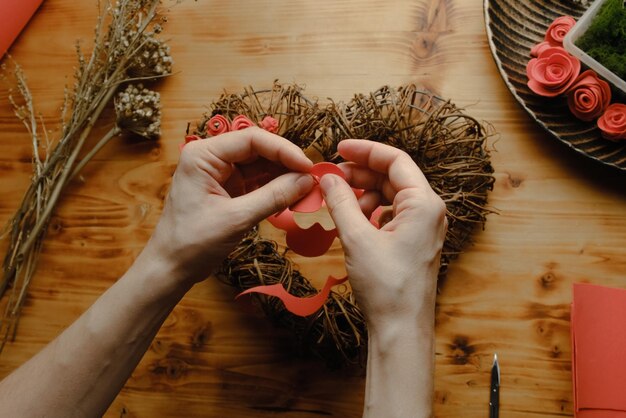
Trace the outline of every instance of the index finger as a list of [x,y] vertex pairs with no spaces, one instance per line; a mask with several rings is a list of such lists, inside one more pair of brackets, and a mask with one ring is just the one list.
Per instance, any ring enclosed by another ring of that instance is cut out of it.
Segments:
[[253,127],[245,129],[226,133],[200,141],[214,156],[227,163],[249,162],[253,158],[260,156],[268,160],[279,163],[292,171],[309,172],[313,164],[299,147],[286,139],[257,127]]
[[398,149],[388,145],[366,140],[343,140],[338,145],[338,152],[345,159],[364,167],[387,176],[392,187],[396,192],[408,188],[417,188],[427,190],[431,187],[426,178],[409,155]]

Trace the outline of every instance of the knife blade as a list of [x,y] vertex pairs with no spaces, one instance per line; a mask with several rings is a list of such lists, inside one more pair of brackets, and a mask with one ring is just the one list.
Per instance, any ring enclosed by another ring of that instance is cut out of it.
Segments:
[[489,412],[489,418],[499,418],[499,399],[500,377],[500,369],[497,354],[494,354],[494,358],[493,363],[491,370],[491,385],[490,389]]

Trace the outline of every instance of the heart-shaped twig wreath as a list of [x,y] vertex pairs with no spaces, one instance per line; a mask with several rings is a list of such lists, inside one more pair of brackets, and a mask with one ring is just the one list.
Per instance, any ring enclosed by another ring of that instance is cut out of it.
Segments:
[[[272,88],[264,90],[244,89],[243,94],[224,94],[211,106],[212,112],[204,116],[193,133],[199,137],[207,137],[207,121],[218,114],[231,121],[241,114],[258,124],[269,115],[278,121],[277,133],[302,148],[307,155],[317,155],[319,159],[337,163],[341,161],[336,151],[338,142],[346,138],[368,139],[391,145],[408,153],[424,173],[431,186],[446,203],[449,226],[441,260],[440,279],[445,275],[449,261],[461,251],[476,226],[484,224],[488,210],[486,206],[488,191],[493,188],[494,178],[485,140],[494,132],[449,102],[411,85],[396,89],[384,87],[368,95],[357,95],[348,103],[329,102],[326,106],[305,97],[300,86],[274,84]],[[268,317],[292,331],[304,349],[321,357],[334,366],[359,360],[367,341],[365,321],[350,291],[343,294],[332,292],[322,309],[307,317],[296,316],[287,311],[279,299],[258,294],[254,295]],[[222,280],[242,291],[261,285],[282,284],[290,294],[301,297],[313,296],[319,291],[297,270],[275,242],[261,237],[256,227],[238,245],[225,261],[219,274]]]

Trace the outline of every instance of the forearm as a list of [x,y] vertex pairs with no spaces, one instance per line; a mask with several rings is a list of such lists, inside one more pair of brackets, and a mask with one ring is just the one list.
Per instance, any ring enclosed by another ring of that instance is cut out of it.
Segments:
[[424,315],[409,321],[396,321],[388,323],[382,328],[374,328],[370,330],[365,400],[364,417],[431,417],[434,386],[434,312],[426,312]]
[[49,417],[98,416],[103,414],[124,384],[147,349],[165,319],[187,289],[174,286],[163,261],[144,251],[126,274],[106,292],[71,326],[33,358],[0,383],[0,416],[45,416]]

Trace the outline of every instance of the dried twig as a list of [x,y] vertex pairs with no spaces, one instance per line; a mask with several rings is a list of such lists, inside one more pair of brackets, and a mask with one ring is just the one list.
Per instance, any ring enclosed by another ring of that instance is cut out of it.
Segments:
[[[87,60],[77,44],[78,63],[75,74],[75,83],[72,92],[66,89],[62,118],[62,131],[59,139],[52,144],[43,125],[41,130],[45,135],[45,145],[41,141],[31,94],[22,71],[16,64],[13,73],[16,81],[18,98],[11,93],[10,100],[16,113],[30,134],[33,142],[33,178],[20,206],[8,224],[6,232],[10,242],[3,264],[3,275],[0,284],[0,299],[10,288],[4,316],[0,322],[0,352],[8,339],[15,334],[17,322],[29,284],[33,276],[46,229],[56,205],[68,183],[106,143],[124,131],[150,138],[158,138],[160,127],[160,110],[159,95],[140,86],[129,85],[118,94],[119,87],[138,79],[152,80],[171,73],[171,60],[168,47],[155,37],[162,29],[155,21],[160,0],[119,0],[116,4],[106,3],[97,20],[93,50]],[[102,113],[114,97],[117,118],[114,126],[90,150],[85,150],[85,144]],[[43,150],[45,155],[43,162],[40,156]]]

